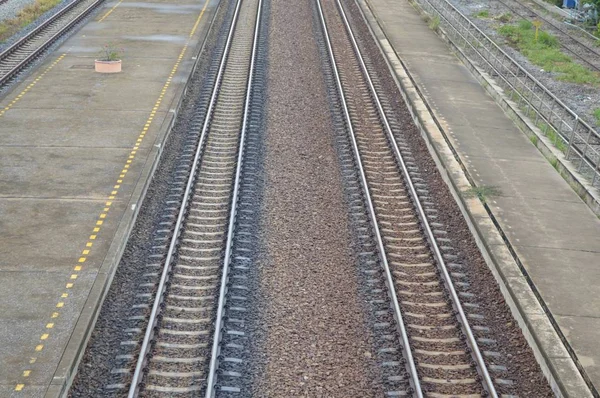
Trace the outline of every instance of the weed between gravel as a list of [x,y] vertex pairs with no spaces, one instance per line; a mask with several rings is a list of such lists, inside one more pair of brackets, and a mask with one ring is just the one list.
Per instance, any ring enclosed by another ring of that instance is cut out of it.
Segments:
[[507,24],[498,28],[498,32],[506,38],[510,44],[516,48],[534,64],[543,68],[545,71],[559,73],[558,79],[579,84],[589,84],[596,85],[600,84],[600,75],[574,62],[571,57],[561,52],[558,38],[540,29],[536,40],[535,30],[531,21],[525,20],[521,20],[517,25]]
[[5,20],[0,24],[0,44],[15,34],[20,30],[24,28],[33,22],[47,11],[59,4],[62,0],[36,0],[34,3],[26,6],[13,18]]
[[593,114],[596,120],[596,123],[599,127],[600,125],[600,108],[596,108],[593,112]]
[[487,186],[474,186],[464,191],[463,192],[463,197],[468,198],[477,197],[482,203],[486,203],[491,197],[500,195],[501,193],[500,188],[493,186]]

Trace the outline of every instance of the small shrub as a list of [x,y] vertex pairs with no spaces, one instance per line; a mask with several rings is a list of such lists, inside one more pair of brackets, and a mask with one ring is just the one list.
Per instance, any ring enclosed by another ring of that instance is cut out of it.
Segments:
[[488,10],[480,10],[476,15],[476,17],[481,18],[489,18],[490,15]]

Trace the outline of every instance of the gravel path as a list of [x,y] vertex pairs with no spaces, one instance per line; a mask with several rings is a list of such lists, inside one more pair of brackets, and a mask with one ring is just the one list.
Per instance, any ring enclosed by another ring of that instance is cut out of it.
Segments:
[[508,45],[504,38],[496,32],[500,22],[492,18],[478,18],[473,15],[483,10],[489,10],[491,17],[501,15],[509,10],[499,2],[493,1],[449,0],[457,8],[513,58],[519,62],[526,70],[543,84],[555,95],[592,126],[596,125],[592,111],[600,106],[600,90],[590,85],[581,85],[557,80],[556,73],[546,72],[539,67],[529,62],[527,58],[518,51]]
[[313,28],[310,1],[288,2],[274,1],[272,5],[269,56],[269,75],[265,167],[266,182],[263,227],[266,251],[261,268],[261,290],[265,301],[262,313],[264,338],[262,353],[263,371],[256,383],[255,396],[316,396],[359,397],[373,396],[368,356],[371,348],[362,305],[359,300],[358,287],[340,175],[333,143],[333,131]]

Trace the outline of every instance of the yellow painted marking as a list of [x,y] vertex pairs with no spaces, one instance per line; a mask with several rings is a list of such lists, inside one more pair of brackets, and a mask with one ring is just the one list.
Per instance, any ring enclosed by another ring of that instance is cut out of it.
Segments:
[[[189,44],[188,41],[184,46],[180,53],[171,73],[163,87],[159,96],[153,107],[141,133],[138,138],[131,154],[127,160],[117,182],[114,189],[119,189],[122,181],[130,166],[131,161],[135,156],[137,150],[152,122],[154,116],[159,107],[173,76],[178,69],[180,63],[184,56]],[[63,54],[49,67],[41,74],[3,110],[0,113],[0,117],[7,111],[54,66],[67,55]],[[204,6],[199,15],[189,35],[190,40],[196,31],[208,5],[209,0],[206,0]],[[100,18],[98,22],[102,22],[106,18],[121,4],[123,0],[119,0],[109,11]],[[111,206],[112,202],[115,198],[117,191],[112,191],[106,203],[107,207]],[[97,234],[100,230],[99,226],[103,224],[102,220],[97,220],[93,232]],[[25,386],[25,384],[16,384],[15,391],[21,391]],[[42,343],[35,347],[36,352],[42,351],[44,347]],[[49,337],[49,333],[43,333],[40,340],[45,340]],[[105,219],[108,208],[104,208],[104,213],[100,215],[101,219]],[[54,328],[54,323],[47,323],[45,328],[50,329]],[[64,302],[58,302],[55,307],[60,308],[64,307]],[[59,312],[53,312],[50,318],[58,318]],[[66,286],[68,290],[73,287],[75,283],[67,283]],[[95,240],[98,236],[93,233],[88,239]],[[71,274],[70,279],[75,280],[79,276],[76,274]],[[80,271],[82,267],[78,265],[74,267],[74,271]],[[86,257],[80,257],[78,261],[81,263],[85,262]],[[82,254],[88,255],[91,250],[85,249]],[[93,242],[87,242],[85,247],[92,247]],[[29,371],[24,371],[24,377],[29,377]],[[61,297],[64,298],[68,297],[68,293],[63,293]],[[36,358],[31,358],[30,363],[35,363]]]
[[106,18],[121,4],[123,0],[121,0],[114,6],[98,20],[99,23],[103,21]]
[[34,364],[37,360],[37,358],[33,357],[29,360],[30,365],[31,364]]
[[27,370],[23,371],[23,377],[29,377],[31,373],[31,370]]
[[13,107],[17,102],[21,100],[26,93],[34,86],[37,84],[42,77],[56,65],[59,61],[63,59],[66,54],[62,54],[56,61],[51,64],[40,74],[39,74],[37,78],[24,89],[10,102],[8,106],[7,105],[1,113],[0,111],[0,116],[1,116]]
[[67,298],[68,297],[68,293],[63,293],[61,296],[61,298]]

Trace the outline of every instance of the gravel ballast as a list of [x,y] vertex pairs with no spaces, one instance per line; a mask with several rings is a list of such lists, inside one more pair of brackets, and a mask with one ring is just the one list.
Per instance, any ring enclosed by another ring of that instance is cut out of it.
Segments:
[[261,224],[265,251],[260,267],[260,289],[263,296],[261,356],[256,360],[263,369],[255,383],[254,396],[373,396],[368,356],[370,352],[369,333],[364,324],[365,315],[360,301],[341,182],[333,141],[332,126],[317,48],[314,40],[311,2],[290,2],[274,1],[272,5],[269,56],[268,97],[265,163],[264,217]]
[[[571,109],[578,114],[592,126],[596,126],[593,111],[600,106],[600,89],[591,85],[577,84],[559,80],[556,73],[544,71],[540,67],[533,64],[523,55],[519,51],[508,44],[504,37],[499,34],[497,28],[503,24],[492,18],[511,11],[498,1],[492,1],[449,0],[450,2],[474,23],[480,29],[533,76]],[[474,15],[483,10],[488,10],[491,18],[478,18]],[[513,24],[521,19],[515,15],[511,23]],[[551,14],[546,14],[545,18],[552,18]],[[551,30],[560,39],[561,35]],[[543,25],[542,29],[549,29]]]
[[[343,0],[350,12],[355,32],[360,39],[362,54],[368,56],[374,67],[379,84],[383,89],[380,95],[384,95],[390,102],[390,106],[385,112],[393,112],[394,117],[404,126],[400,134],[407,142],[424,179],[432,201],[438,210],[438,222],[444,225],[452,240],[452,244],[461,254],[453,261],[463,264],[464,279],[469,285],[469,291],[476,295],[481,314],[485,317],[486,326],[490,328],[491,333],[490,337],[496,342],[494,348],[500,355],[493,360],[498,361],[507,369],[501,373],[501,379],[510,379],[513,383],[499,385],[502,393],[528,397],[550,397],[554,396],[538,364],[517,323],[512,316],[495,279],[478,249],[474,240],[458,207],[441,176],[418,129],[414,124],[388,67],[362,18],[354,0]],[[480,348],[487,350],[486,345]]]

